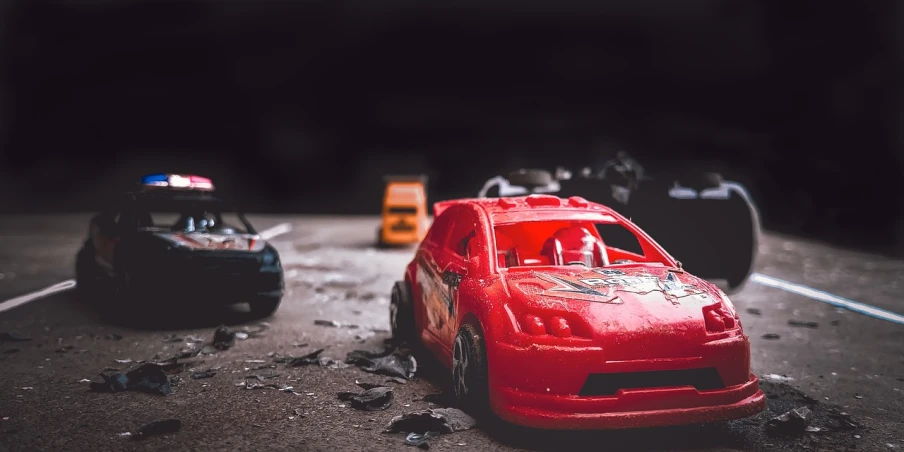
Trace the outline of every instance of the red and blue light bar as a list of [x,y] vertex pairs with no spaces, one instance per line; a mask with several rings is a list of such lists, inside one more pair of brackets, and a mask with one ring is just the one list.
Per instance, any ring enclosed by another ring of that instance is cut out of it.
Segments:
[[208,191],[213,191],[214,187],[211,179],[195,175],[185,175],[160,173],[161,174],[151,174],[143,176],[141,180],[141,185],[148,187],[155,187],[181,189]]

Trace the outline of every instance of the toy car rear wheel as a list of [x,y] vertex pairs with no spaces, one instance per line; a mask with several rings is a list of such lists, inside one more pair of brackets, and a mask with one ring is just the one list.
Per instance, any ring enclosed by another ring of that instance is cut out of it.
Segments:
[[411,342],[416,338],[415,327],[415,319],[410,286],[406,281],[397,281],[392,288],[390,304],[390,316],[391,330],[394,338],[402,341]]
[[482,332],[479,327],[469,324],[465,324],[460,328],[455,340],[453,349],[452,366],[453,373],[452,378],[453,389],[457,401],[462,409],[469,412],[478,419],[487,419],[491,413],[489,403],[488,380],[488,372],[485,345]]
[[265,318],[274,314],[280,305],[282,297],[274,296],[260,296],[248,303],[250,310],[252,316],[256,318]]

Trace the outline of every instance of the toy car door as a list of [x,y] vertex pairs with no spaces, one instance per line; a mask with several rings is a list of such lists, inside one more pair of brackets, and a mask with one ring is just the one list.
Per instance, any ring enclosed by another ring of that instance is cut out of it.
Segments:
[[455,220],[450,233],[447,237],[444,245],[434,257],[438,268],[438,285],[442,288],[443,298],[443,305],[434,305],[436,311],[434,315],[442,320],[442,327],[436,333],[444,347],[451,351],[452,345],[458,329],[457,318],[459,287],[463,279],[467,277],[467,260],[470,241],[475,240],[477,223],[475,216],[467,209],[461,208],[449,213],[455,215]]

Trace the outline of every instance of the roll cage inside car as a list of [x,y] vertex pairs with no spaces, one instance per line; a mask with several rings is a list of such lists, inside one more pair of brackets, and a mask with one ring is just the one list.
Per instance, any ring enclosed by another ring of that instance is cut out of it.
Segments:
[[[445,212],[436,218],[432,231],[424,240],[426,244],[444,249],[452,272],[462,275],[467,274],[471,276],[497,274],[507,269],[498,260],[499,247],[497,231],[502,228],[523,225],[529,241],[544,242],[548,237],[530,238],[529,233],[542,231],[549,232],[555,229],[549,226],[568,225],[617,225],[633,234],[642,250],[642,255],[606,244],[606,251],[617,260],[622,257],[641,263],[659,263],[672,267],[680,267],[679,263],[651,238],[634,224],[614,212],[604,212],[573,209],[535,209],[530,211],[488,212],[474,204],[463,203],[448,207]],[[589,227],[588,231],[600,239],[600,233],[597,227]]]

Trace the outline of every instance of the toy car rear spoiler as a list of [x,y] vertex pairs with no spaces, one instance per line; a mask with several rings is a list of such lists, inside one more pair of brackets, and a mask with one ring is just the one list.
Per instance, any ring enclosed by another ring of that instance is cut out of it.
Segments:
[[419,182],[426,185],[428,181],[428,175],[385,175],[383,178],[384,182],[388,183],[393,182]]

